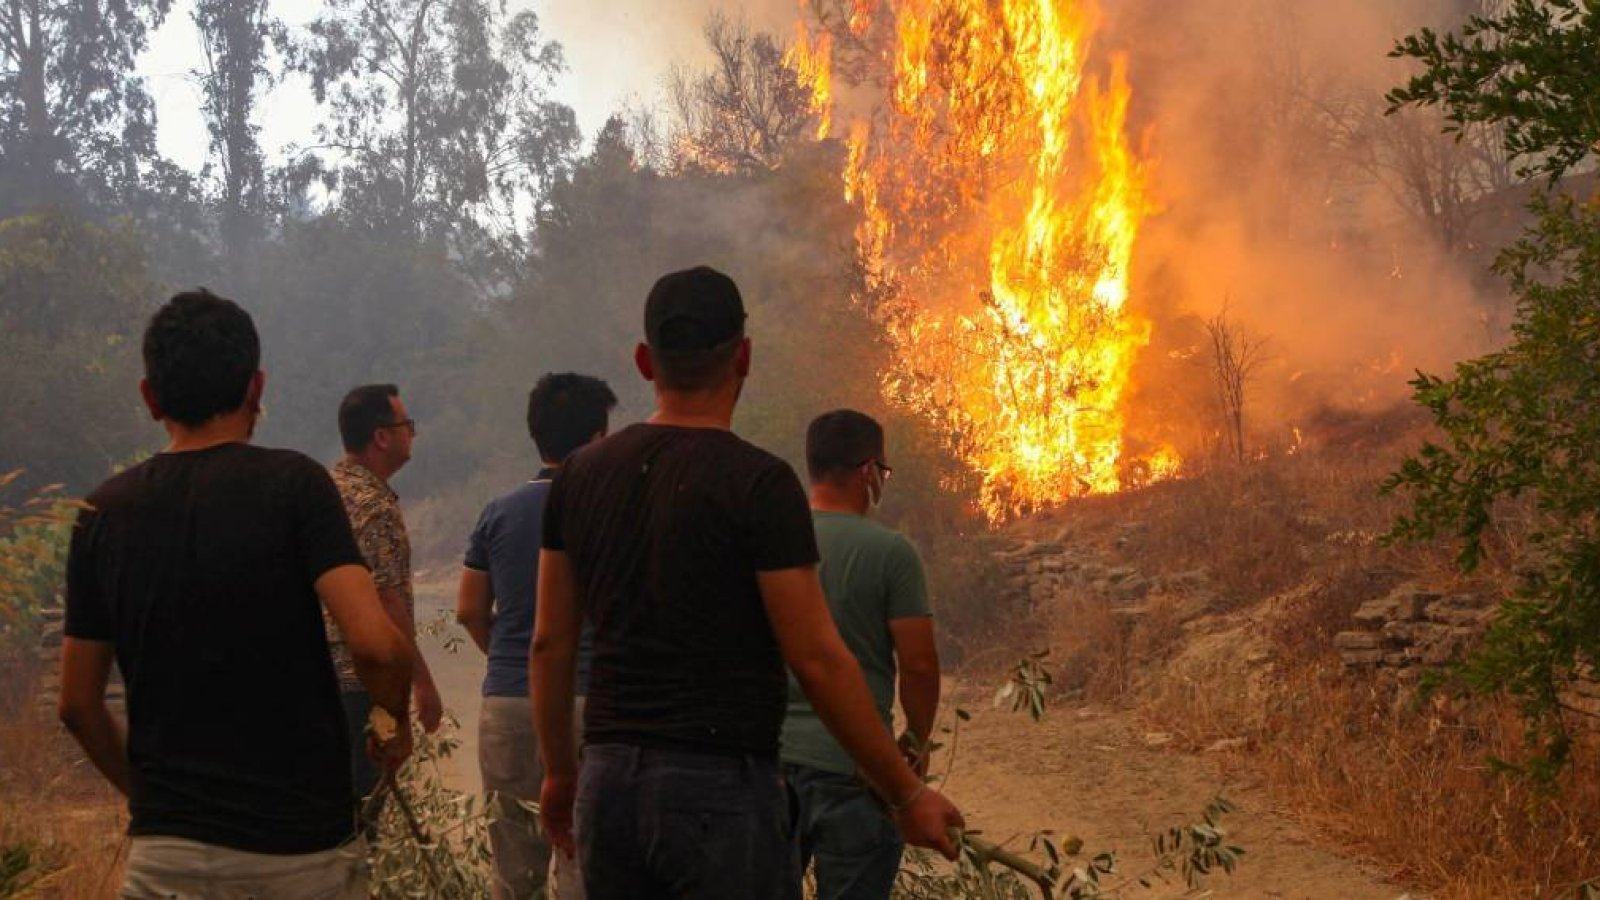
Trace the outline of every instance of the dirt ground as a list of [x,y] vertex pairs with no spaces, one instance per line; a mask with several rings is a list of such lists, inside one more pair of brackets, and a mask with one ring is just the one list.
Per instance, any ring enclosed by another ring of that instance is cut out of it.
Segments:
[[[1371,866],[1322,845],[1271,806],[1263,793],[1239,779],[1224,777],[1222,760],[1214,755],[1195,755],[1150,745],[1150,736],[1126,712],[1079,706],[1053,706],[1037,724],[1025,714],[993,708],[988,687],[958,685],[948,692],[944,718],[958,705],[972,714],[955,743],[947,793],[962,807],[970,827],[980,829],[986,838],[1026,849],[1028,834],[1044,829],[1081,838],[1088,853],[1117,849],[1126,873],[1143,872],[1153,860],[1146,831],[1198,821],[1207,802],[1220,793],[1240,809],[1222,823],[1246,854],[1236,876],[1215,878],[1207,884],[1213,897],[1284,900],[1394,900],[1417,896],[1385,881]],[[447,781],[461,789],[478,790],[475,732],[483,658],[469,644],[450,654],[434,639],[424,639],[424,648],[448,709],[462,722],[460,750],[446,764]],[[441,587],[419,592],[419,619],[445,607],[447,595]],[[944,771],[949,747],[935,761],[935,772]],[[1143,896],[1180,896],[1180,888]]]
[[[1042,828],[1083,839],[1086,854],[1112,849],[1119,852],[1121,871],[1135,875],[1148,869],[1154,859],[1147,833],[1173,825],[1197,822],[1205,805],[1220,793],[1239,809],[1222,821],[1231,841],[1247,851],[1235,876],[1216,876],[1205,885],[1219,898],[1271,898],[1285,900],[1383,900],[1421,896],[1389,883],[1369,865],[1322,845],[1273,807],[1262,792],[1237,778],[1224,777],[1220,758],[1150,746],[1162,737],[1142,730],[1128,713],[1084,706],[1052,706],[1039,723],[1006,707],[994,709],[985,690],[957,688],[950,698],[973,716],[961,729],[947,791],[963,809],[969,825],[996,842],[1015,837],[1015,844],[1026,848],[1026,835]],[[1178,896],[1176,889],[1152,896]]]

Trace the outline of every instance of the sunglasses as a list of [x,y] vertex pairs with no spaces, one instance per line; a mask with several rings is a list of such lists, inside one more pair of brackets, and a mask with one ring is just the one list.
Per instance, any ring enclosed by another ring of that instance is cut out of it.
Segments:
[[407,419],[401,421],[382,424],[377,427],[382,428],[405,428],[412,436],[416,435],[417,430],[416,419]]

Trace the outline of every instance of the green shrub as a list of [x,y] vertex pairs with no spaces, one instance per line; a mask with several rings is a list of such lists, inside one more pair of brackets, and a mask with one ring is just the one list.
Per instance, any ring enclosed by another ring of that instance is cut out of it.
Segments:
[[[73,515],[79,504],[60,496],[60,484],[37,489],[19,508],[0,504],[0,660],[32,660],[40,639],[41,611],[56,603],[62,586]],[[21,477],[20,470],[0,476],[0,491],[4,491]]]

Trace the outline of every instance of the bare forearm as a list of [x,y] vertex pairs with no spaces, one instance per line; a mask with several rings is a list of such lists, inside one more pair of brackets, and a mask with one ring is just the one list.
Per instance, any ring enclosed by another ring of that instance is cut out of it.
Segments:
[[462,569],[457,598],[456,619],[466,630],[476,646],[484,653],[488,655],[493,619],[494,598],[489,573],[467,566]]
[[403,721],[408,713],[412,679],[412,661],[409,653],[401,652],[391,656],[365,656],[352,652],[352,658],[358,678],[371,697],[375,705],[382,707],[397,719]]
[[841,642],[838,647],[844,655],[820,656],[791,667],[802,687],[825,726],[856,763],[868,780],[891,802],[904,802],[922,783],[908,766],[879,716],[858,664]]
[[126,796],[131,790],[131,767],[127,756],[125,735],[121,725],[102,702],[97,706],[85,709],[62,712],[61,719],[93,764],[112,785]]
[[547,774],[569,777],[575,775],[577,766],[577,751],[574,731],[575,647],[541,645],[535,640],[529,658],[530,693],[533,701],[534,723]]
[[492,620],[490,616],[458,616],[458,621],[468,633],[471,639],[481,652],[487,655],[489,651]]
[[926,744],[932,733],[940,697],[941,685],[937,672],[906,671],[901,673],[899,684],[899,698],[906,721],[907,728],[922,744]]
[[412,678],[417,685],[432,686],[433,680],[427,663],[421,652],[416,637],[414,615],[410,605],[398,591],[385,589],[379,592],[380,601],[384,609],[401,633],[409,648],[411,659]]

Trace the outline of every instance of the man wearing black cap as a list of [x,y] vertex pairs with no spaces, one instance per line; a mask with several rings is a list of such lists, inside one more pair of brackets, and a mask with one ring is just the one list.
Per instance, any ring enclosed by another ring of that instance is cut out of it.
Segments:
[[[817,575],[818,553],[805,490],[786,463],[730,433],[731,418],[752,358],[740,293],[729,277],[703,267],[665,275],[650,291],[645,310],[646,342],[636,348],[636,366],[655,387],[657,411],[646,423],[631,426],[575,455],[554,481],[546,508],[530,674],[537,730],[547,765],[540,809],[552,842],[570,852],[576,840],[589,898],[686,897],[738,900],[799,897],[799,878],[788,836],[790,816],[777,762],[779,731],[786,707],[786,662],[825,723],[884,800],[908,842],[956,854],[948,829],[963,824],[958,810],[914,773],[881,723],[858,665],[833,625]],[[580,617],[595,626],[581,778],[577,774],[571,709]]]

